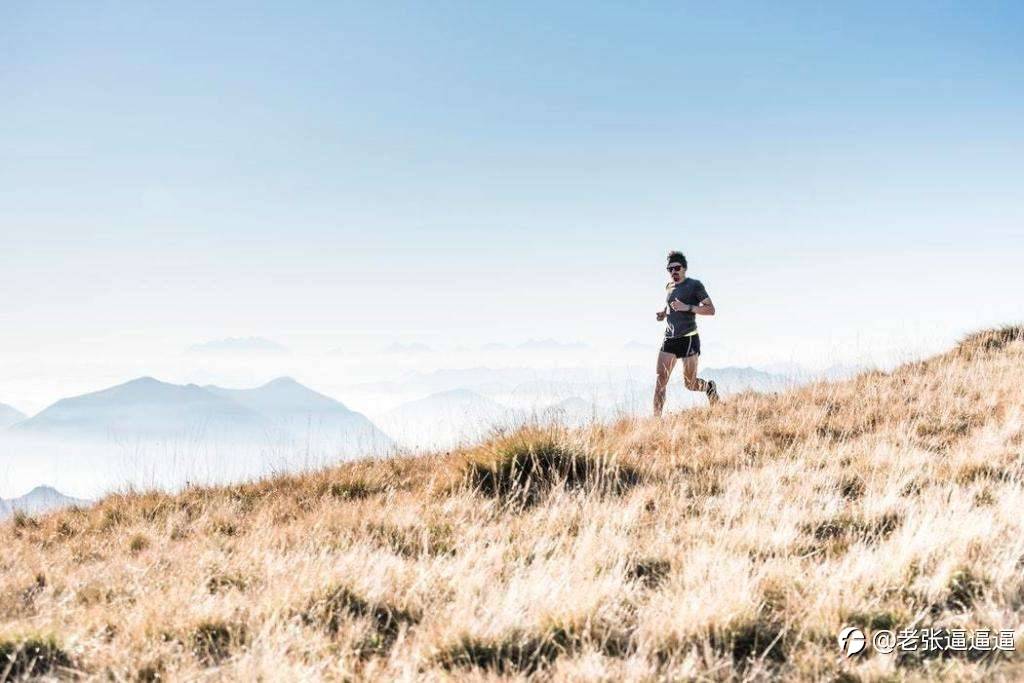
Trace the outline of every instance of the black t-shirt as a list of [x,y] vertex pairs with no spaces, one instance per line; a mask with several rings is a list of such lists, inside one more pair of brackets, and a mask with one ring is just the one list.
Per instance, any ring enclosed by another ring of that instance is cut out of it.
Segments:
[[670,306],[673,299],[678,299],[685,304],[696,306],[709,297],[704,285],[698,280],[691,278],[687,278],[677,284],[669,283],[666,287],[666,301],[668,314],[666,319],[667,325],[665,334],[666,338],[680,337],[690,333],[697,329],[694,312],[673,311]]

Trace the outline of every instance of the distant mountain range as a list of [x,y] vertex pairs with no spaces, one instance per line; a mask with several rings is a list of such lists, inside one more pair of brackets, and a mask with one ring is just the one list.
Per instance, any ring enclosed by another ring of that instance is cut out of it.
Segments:
[[29,515],[35,515],[66,507],[89,505],[91,501],[75,498],[62,494],[54,488],[46,486],[38,486],[25,495],[11,499],[0,499],[0,520],[17,512],[22,512]]
[[236,338],[230,337],[223,339],[210,341],[189,347],[188,352],[195,354],[253,353],[264,354],[283,354],[289,351],[286,347],[276,342],[259,337]]
[[14,432],[68,438],[162,439],[222,437],[231,439],[261,441],[285,437],[297,440],[311,438],[366,449],[367,454],[381,452],[392,446],[391,440],[363,415],[288,378],[280,378],[253,389],[227,389],[215,386],[175,385],[144,377],[108,389],[59,401],[35,416],[12,427]]
[[[126,467],[154,467],[147,457],[133,453],[153,453],[153,463],[161,463],[168,453],[185,458],[180,466],[168,459],[166,469],[193,467],[226,468],[236,462],[252,471],[267,462],[299,457],[305,462],[326,462],[347,456],[391,454],[397,446],[410,450],[443,449],[484,439],[494,430],[513,428],[530,420],[554,421],[571,426],[649,412],[654,376],[649,367],[622,366],[600,370],[584,367],[540,368],[453,368],[411,373],[401,380],[349,386],[347,391],[378,408],[373,421],[332,398],[311,389],[290,378],[279,378],[255,388],[237,389],[211,385],[180,385],[143,377],[93,393],[62,399],[31,418],[0,405],[0,422],[8,452],[22,454],[59,452],[74,461],[69,446],[107,454],[110,443],[127,453]],[[716,380],[723,395],[749,390],[780,391],[795,385],[797,379],[749,367],[703,369],[700,376]],[[702,403],[705,397],[683,390],[681,372],[678,368],[669,390],[670,410]],[[68,485],[42,471],[32,480]]]
[[151,377],[143,377],[100,391],[60,400],[33,417],[12,427],[15,431],[65,437],[160,437],[204,433],[211,429],[233,433],[258,432],[262,421],[260,416],[235,402],[222,398],[194,384],[182,386],[162,382]]
[[16,409],[6,404],[0,403],[0,430],[17,423],[23,421],[27,416]]

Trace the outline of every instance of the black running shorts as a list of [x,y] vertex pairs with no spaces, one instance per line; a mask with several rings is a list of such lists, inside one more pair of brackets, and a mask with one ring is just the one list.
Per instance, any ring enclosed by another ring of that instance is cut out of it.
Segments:
[[674,355],[678,358],[683,358],[700,355],[700,340],[699,335],[695,335],[665,339],[660,351],[666,353],[670,353]]

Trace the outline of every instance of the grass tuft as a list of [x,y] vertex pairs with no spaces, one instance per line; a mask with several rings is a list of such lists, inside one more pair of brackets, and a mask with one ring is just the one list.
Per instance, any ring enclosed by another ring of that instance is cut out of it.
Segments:
[[1016,342],[1024,341],[1024,325],[1005,325],[999,328],[972,333],[959,342],[957,348],[958,352],[970,356],[979,351],[987,352],[999,351]]
[[16,510],[12,517],[12,525],[15,530],[16,535],[20,535],[20,532],[27,530],[35,529],[39,527],[39,522],[35,518],[21,510]]
[[403,628],[408,628],[420,622],[418,615],[385,603],[373,603],[363,598],[348,588],[341,586],[329,590],[311,601],[301,613],[301,619],[304,624],[320,628],[332,636],[336,635],[346,620],[361,619],[369,621],[373,632],[357,645],[357,655],[364,659],[379,655],[386,655],[397,640]]
[[383,489],[378,488],[360,480],[353,480],[351,481],[337,481],[330,484],[327,490],[328,494],[333,498],[346,501],[351,500],[362,500],[383,492]]
[[896,628],[899,624],[904,623],[905,617],[893,611],[877,610],[879,611],[851,612],[844,621],[844,623],[872,631],[881,630],[890,630]]
[[968,569],[961,569],[953,574],[948,585],[948,593],[944,606],[951,611],[964,612],[973,607],[984,595],[986,588],[984,580]]
[[1013,480],[1013,476],[1009,471],[986,464],[975,464],[963,465],[956,473],[955,480],[957,484],[966,486],[979,481],[1001,482]]
[[811,534],[815,540],[820,542],[864,540],[868,542],[875,542],[889,537],[901,525],[901,517],[896,513],[890,512],[871,519],[863,519],[842,515],[824,520],[816,524],[804,524],[804,531]]
[[72,666],[71,658],[53,638],[30,637],[22,640],[0,640],[0,681],[9,681],[47,676],[61,667],[67,668]]
[[443,525],[413,526],[402,526],[386,523],[371,523],[366,526],[366,534],[398,555],[409,558],[434,557],[456,554],[456,546],[450,527]]
[[502,675],[532,675],[547,668],[561,657],[575,655],[589,645],[608,657],[623,658],[635,651],[635,646],[626,633],[612,633],[582,632],[578,629],[561,626],[555,626],[540,634],[517,630],[511,632],[499,639],[483,639],[464,634],[456,643],[442,649],[435,657],[434,662],[445,670],[464,669],[478,669]]
[[103,510],[103,514],[99,524],[100,531],[112,531],[127,521],[127,515],[121,508],[109,507]]
[[481,669],[500,674],[532,674],[554,662],[557,658],[574,650],[574,640],[567,631],[560,629],[542,637],[516,632],[512,633],[500,640],[491,641],[465,636],[457,643],[443,650],[434,660],[445,670],[460,669]]
[[206,583],[206,588],[211,595],[223,593],[232,590],[236,590],[244,592],[248,587],[248,580],[239,574],[229,573],[217,573],[210,576]]
[[778,664],[786,662],[788,657],[787,629],[772,616],[765,616],[734,624],[720,631],[711,632],[710,642],[713,649],[729,656],[740,670],[749,666],[755,658]]
[[473,489],[486,496],[500,499],[509,504],[527,506],[536,504],[554,487],[561,486],[568,490],[584,490],[605,493],[620,493],[639,483],[642,477],[635,468],[595,457],[579,449],[562,444],[550,438],[533,439],[528,436],[514,439],[499,446],[491,462],[470,464],[467,474],[468,482]]
[[135,534],[131,539],[129,543],[129,549],[131,553],[136,554],[146,549],[150,546],[150,542],[149,538],[142,534]]
[[238,525],[231,521],[223,519],[218,519],[211,523],[209,528],[211,533],[231,537],[238,535],[240,532]]
[[864,481],[860,477],[852,476],[843,479],[839,485],[840,495],[844,498],[851,501],[860,499],[864,496],[866,489]]
[[663,559],[649,558],[632,561],[627,568],[627,576],[630,580],[638,582],[646,588],[655,588],[665,580],[671,571],[672,567],[671,561]]
[[135,680],[139,683],[157,683],[166,679],[162,662],[160,662],[145,665],[139,668],[135,675]]
[[192,652],[199,662],[205,666],[213,666],[219,664],[231,656],[232,650],[245,642],[245,628],[241,625],[230,624],[222,621],[206,621],[197,625],[190,635],[190,643]]

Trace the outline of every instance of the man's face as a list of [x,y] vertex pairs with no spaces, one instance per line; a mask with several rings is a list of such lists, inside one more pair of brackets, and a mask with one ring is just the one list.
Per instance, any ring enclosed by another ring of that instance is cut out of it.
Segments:
[[677,283],[682,281],[685,276],[685,270],[682,265],[676,262],[672,262],[668,264],[667,269],[673,282]]

